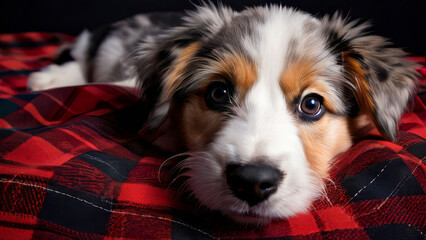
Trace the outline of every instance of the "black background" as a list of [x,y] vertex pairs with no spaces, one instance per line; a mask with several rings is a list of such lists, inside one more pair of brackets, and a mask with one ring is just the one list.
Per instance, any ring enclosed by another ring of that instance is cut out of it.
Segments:
[[[51,0],[0,0],[0,33],[11,33],[31,31],[56,32],[66,33],[75,35],[85,28],[92,29],[102,24],[109,23],[140,12],[177,11],[194,8],[193,3],[198,4],[199,0],[188,1],[178,0]],[[271,0],[267,1],[255,0],[221,0],[224,4],[229,5],[236,9],[241,9],[245,6],[262,5],[269,3],[280,3],[287,6],[292,6],[315,15],[320,16],[338,11],[355,19],[371,20],[373,24],[371,32],[390,38],[398,47],[402,47],[414,55],[426,55],[426,0],[412,0],[400,1],[390,0],[386,1],[362,0],[335,0],[331,1],[309,0],[289,0],[285,1]]]

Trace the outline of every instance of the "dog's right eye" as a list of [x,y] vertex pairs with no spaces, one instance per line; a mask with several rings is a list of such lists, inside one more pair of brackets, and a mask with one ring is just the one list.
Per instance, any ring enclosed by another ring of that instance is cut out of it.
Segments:
[[299,117],[303,120],[309,122],[311,122],[319,120],[324,114],[325,112],[323,104],[322,106],[323,99],[322,97],[316,94],[311,94],[303,98],[299,105]]
[[207,87],[207,90],[205,96],[205,101],[208,107],[214,110],[222,110],[227,107],[230,103],[231,100],[230,89],[225,82],[214,82]]

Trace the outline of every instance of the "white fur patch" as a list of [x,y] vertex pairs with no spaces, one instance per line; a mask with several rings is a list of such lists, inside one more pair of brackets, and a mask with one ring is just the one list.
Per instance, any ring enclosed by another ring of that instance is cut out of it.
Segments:
[[59,66],[55,64],[50,65],[43,69],[42,71],[38,72],[31,73],[28,78],[27,87],[30,90],[35,91],[39,91],[54,88],[69,86],[82,85],[87,83],[84,77],[81,66],[78,62],[72,61]]
[[84,63],[86,61],[86,57],[88,49],[89,43],[90,45],[90,40],[91,34],[88,30],[84,30],[81,34],[79,34],[75,41],[75,42],[71,49],[71,53],[70,53],[73,58],[80,63]]

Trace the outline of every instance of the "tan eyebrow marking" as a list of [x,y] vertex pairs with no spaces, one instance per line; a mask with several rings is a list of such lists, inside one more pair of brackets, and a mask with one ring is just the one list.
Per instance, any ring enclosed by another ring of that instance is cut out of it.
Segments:
[[324,99],[323,105],[328,109],[333,112],[337,112],[338,111],[335,105],[330,101],[329,92],[327,85],[324,81],[320,79],[319,74],[314,65],[314,61],[303,59],[299,59],[288,65],[286,69],[282,73],[280,81],[280,85],[285,97],[288,104],[292,104],[304,92],[311,89],[314,91],[309,91],[321,95]]
[[217,71],[222,74],[228,79],[234,83],[236,88],[240,91],[242,97],[245,95],[253,85],[257,78],[257,71],[255,65],[251,62],[245,57],[239,54],[229,54],[224,59],[219,62],[219,67]]

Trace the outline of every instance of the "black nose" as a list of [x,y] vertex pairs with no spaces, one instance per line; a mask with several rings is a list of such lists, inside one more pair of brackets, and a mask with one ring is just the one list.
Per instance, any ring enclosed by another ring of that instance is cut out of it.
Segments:
[[258,163],[254,164],[241,165],[235,164],[228,165],[226,170],[227,182],[236,197],[247,202],[251,207],[265,200],[276,191],[279,183],[283,176],[283,174],[277,169],[269,165],[262,163]]

